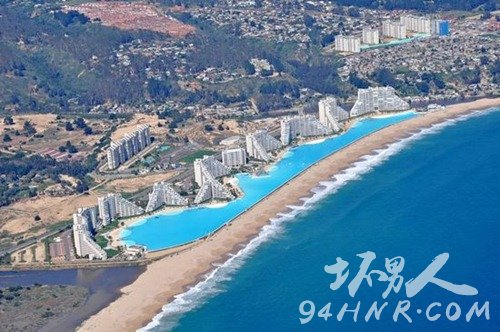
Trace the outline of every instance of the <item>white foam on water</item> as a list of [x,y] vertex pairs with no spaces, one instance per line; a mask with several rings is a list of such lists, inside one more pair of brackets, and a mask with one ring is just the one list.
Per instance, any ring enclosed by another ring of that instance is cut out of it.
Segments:
[[[473,117],[489,113],[489,111],[478,111],[439,123],[418,131],[410,136],[388,145],[385,148],[374,150],[372,154],[364,156],[347,169],[333,176],[331,181],[321,181],[318,187],[312,189],[313,196],[306,199],[303,206],[286,206],[292,210],[286,213],[278,213],[275,217],[270,219],[270,223],[262,228],[258,235],[235,254],[228,255],[228,260],[221,264],[214,264],[214,270],[207,274],[204,279],[183,293],[176,296],[173,301],[163,306],[162,312],[155,316],[148,325],[138,330],[142,332],[151,331],[161,323],[161,331],[173,329],[178,323],[179,318],[184,314],[202,305],[214,295],[224,291],[222,282],[231,280],[233,275],[256,250],[260,245],[276,237],[283,232],[285,222],[291,220],[304,211],[309,210],[319,201],[325,197],[336,192],[347,183],[357,179],[399,152],[412,143],[428,135],[438,133],[444,128]],[[491,110],[500,110],[496,108]]]

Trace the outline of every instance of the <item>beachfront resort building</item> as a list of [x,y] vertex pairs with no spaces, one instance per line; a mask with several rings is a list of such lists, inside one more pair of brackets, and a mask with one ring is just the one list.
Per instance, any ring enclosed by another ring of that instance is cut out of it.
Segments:
[[211,178],[215,179],[226,175],[230,173],[230,170],[223,164],[214,157],[212,156],[205,156],[201,159],[195,159],[194,164],[195,182],[201,187],[205,181]]
[[260,130],[246,136],[246,150],[249,156],[259,160],[263,160],[267,162],[271,159],[268,152],[281,148],[281,143],[276,139],[263,130]]
[[194,203],[199,204],[207,201],[212,199],[231,200],[235,198],[228,189],[222,184],[213,178],[207,178],[203,183],[198,193],[195,198]]
[[233,149],[229,149],[222,151],[222,163],[227,167],[238,167],[243,166],[247,164],[247,155],[245,150],[241,148],[235,148]]
[[145,210],[147,212],[151,212],[159,208],[164,205],[171,206],[184,206],[188,204],[187,198],[183,197],[178,193],[167,183],[164,182],[154,183],[153,189],[151,193],[149,193],[149,198],[147,206]]
[[379,44],[380,42],[379,33],[379,29],[365,28],[362,31],[362,43],[372,45]]
[[353,117],[375,112],[396,111],[401,111],[408,110],[410,107],[408,103],[396,95],[394,88],[390,87],[370,87],[370,88],[358,90],[358,98],[350,112],[350,116]]
[[344,52],[359,53],[361,50],[361,41],[360,37],[339,35],[335,37],[335,50],[340,52]]
[[77,256],[82,257],[87,257],[90,259],[107,259],[107,253],[93,240],[92,235],[93,230],[92,226],[95,221],[92,218],[96,219],[96,207],[90,208],[80,208],[77,213],[73,214],[73,238]]
[[349,117],[349,113],[339,106],[336,99],[332,97],[327,97],[318,101],[319,115],[319,121],[325,126],[334,132],[338,132],[341,128],[340,122],[346,121]]
[[408,15],[404,15],[400,17],[400,23],[404,25],[405,26],[407,31],[412,31],[414,32],[430,34],[431,32],[431,22],[430,18],[420,16]]
[[382,27],[383,36],[384,36],[397,39],[405,39],[407,35],[406,34],[406,26],[403,24],[394,22],[387,20],[383,22]]
[[116,142],[111,142],[111,145],[107,152],[107,162],[108,168],[112,170],[124,163],[149,145],[151,141],[150,129],[148,125],[140,125],[135,131],[126,135],[120,140]]
[[332,130],[325,126],[312,115],[300,115],[298,116],[288,117],[282,120],[281,121],[281,141],[283,145],[288,145],[296,138],[300,136],[301,137],[319,136],[331,134]]
[[111,221],[117,217],[127,217],[139,215],[144,213],[144,210],[140,207],[122,197],[120,194],[110,194],[98,198],[98,202],[99,214],[103,226],[108,225]]

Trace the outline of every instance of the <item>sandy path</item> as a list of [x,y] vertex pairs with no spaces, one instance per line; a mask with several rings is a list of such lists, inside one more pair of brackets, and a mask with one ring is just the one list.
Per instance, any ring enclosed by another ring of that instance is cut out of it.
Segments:
[[132,284],[122,289],[124,294],[114,302],[83,323],[80,331],[133,331],[147,324],[161,309],[163,305],[171,300],[174,296],[183,292],[191,285],[197,282],[202,275],[210,271],[213,263],[227,259],[227,253],[238,251],[238,245],[246,243],[259,233],[260,229],[269,222],[269,219],[286,209],[286,205],[295,204],[321,181],[329,179],[335,174],[348,167],[364,155],[406,136],[416,130],[474,110],[500,105],[500,98],[484,99],[469,103],[459,104],[448,107],[445,111],[431,113],[388,127],[358,141],[318,163],[281,188],[232,222],[209,239],[202,241],[179,254],[164,258],[149,265],[146,271]]

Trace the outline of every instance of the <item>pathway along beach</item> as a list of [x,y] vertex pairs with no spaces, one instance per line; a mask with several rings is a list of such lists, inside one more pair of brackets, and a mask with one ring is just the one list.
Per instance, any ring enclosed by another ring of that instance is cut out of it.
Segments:
[[170,257],[166,257],[148,265],[147,270],[138,277],[136,281],[122,289],[123,295],[82,324],[79,331],[134,331],[148,324],[156,314],[160,313],[163,306],[173,300],[174,296],[184,292],[191,286],[199,282],[204,275],[214,269],[214,263],[223,262],[228,259],[228,254],[237,252],[245,244],[258,235],[262,227],[266,225],[279,213],[287,210],[286,205],[302,205],[300,198],[313,195],[309,192],[322,181],[329,180],[334,175],[347,168],[362,157],[371,153],[375,150],[406,137],[418,130],[474,111],[500,106],[500,98],[483,99],[472,102],[448,106],[445,110],[425,114],[388,127],[361,139],[317,163],[238,217],[207,240],[203,240],[189,249]]

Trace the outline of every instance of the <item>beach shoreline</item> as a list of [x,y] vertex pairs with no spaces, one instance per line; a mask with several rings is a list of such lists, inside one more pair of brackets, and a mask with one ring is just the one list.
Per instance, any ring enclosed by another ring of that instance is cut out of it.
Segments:
[[389,144],[409,136],[416,131],[453,118],[478,110],[486,109],[500,105],[500,97],[447,106],[445,110],[428,113],[387,127],[369,135],[332,154],[309,168],[239,216],[211,236],[179,252],[151,263],[143,273],[132,283],[121,290],[123,295],[83,323],[79,330],[84,331],[134,331],[148,324],[156,314],[160,313],[164,305],[171,301],[175,296],[184,292],[190,287],[202,280],[207,273],[214,269],[214,264],[227,261],[229,254],[234,253],[258,235],[263,226],[269,224],[271,218],[286,210],[289,205],[302,204],[301,198],[312,195],[311,190],[319,185],[321,181],[329,180],[332,176],[341,172],[364,156],[372,154],[374,150],[383,148]]

